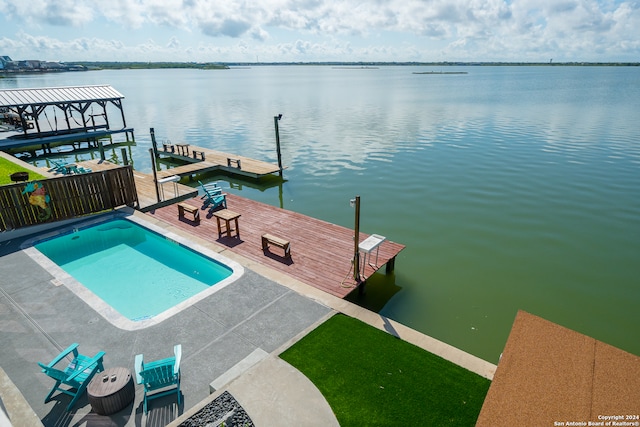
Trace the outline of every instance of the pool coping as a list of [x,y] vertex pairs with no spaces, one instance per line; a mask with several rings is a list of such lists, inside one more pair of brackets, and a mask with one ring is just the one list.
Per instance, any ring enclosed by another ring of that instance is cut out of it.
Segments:
[[[150,221],[144,216],[137,215],[126,209],[108,213],[56,229],[27,240],[21,244],[20,249],[39,265],[50,273],[55,278],[51,281],[54,286],[65,286],[114,326],[127,331],[134,331],[144,329],[158,324],[175,315],[198,302],[210,296],[239,279],[244,273],[244,268],[240,263],[206,247],[182,235],[173,232]],[[176,242],[183,246],[230,268],[232,272],[230,276],[153,317],[134,321],[124,316],[92,291],[35,248],[36,243],[71,232],[76,229],[94,226],[114,219],[125,219],[150,230],[169,240]]]

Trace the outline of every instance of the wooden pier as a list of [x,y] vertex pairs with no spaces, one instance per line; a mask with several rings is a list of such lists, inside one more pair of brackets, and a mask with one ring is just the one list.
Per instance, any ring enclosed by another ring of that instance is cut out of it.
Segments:
[[168,158],[180,160],[189,163],[185,165],[179,166],[164,170],[158,172],[158,178],[164,178],[172,175],[176,175],[181,177],[196,174],[217,171],[254,178],[258,178],[280,172],[280,168],[274,164],[242,156],[222,152],[188,144],[164,144],[163,149],[158,149],[157,153],[160,158]]
[[[147,213],[183,230],[226,247],[231,251],[260,264],[266,265],[297,279],[304,283],[343,299],[359,285],[353,278],[352,260],[353,256],[353,230],[348,228],[231,194],[227,194],[228,209],[240,214],[239,223],[239,237],[219,236],[215,218],[205,210],[200,210],[200,222],[197,224],[187,219],[179,219],[177,205],[163,207]],[[386,265],[393,267],[396,257],[406,246],[386,239],[379,247],[376,266],[367,262],[361,270],[362,279],[366,280],[375,272]],[[290,257],[284,257],[280,248],[262,251],[262,236],[265,232],[290,242]],[[186,201],[185,203],[202,208],[202,200],[198,197]],[[360,232],[360,242],[369,236]],[[376,261],[375,255],[371,261]]]

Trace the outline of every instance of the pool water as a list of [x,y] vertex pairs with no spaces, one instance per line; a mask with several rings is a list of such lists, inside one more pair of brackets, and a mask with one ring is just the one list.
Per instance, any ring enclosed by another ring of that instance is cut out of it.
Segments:
[[109,221],[80,229],[75,228],[64,234],[36,244],[35,248],[81,284],[127,319],[135,322],[152,318],[180,304],[222,282],[233,274],[232,268],[197,252],[175,241],[126,219],[113,219]]

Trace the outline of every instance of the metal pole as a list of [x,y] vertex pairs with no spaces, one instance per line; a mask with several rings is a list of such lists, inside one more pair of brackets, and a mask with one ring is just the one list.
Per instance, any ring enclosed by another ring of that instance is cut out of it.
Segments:
[[282,114],[278,114],[280,115],[274,116],[275,136],[276,136],[276,143],[277,155],[279,170],[279,175],[282,179],[283,175],[282,161],[281,154],[280,142],[279,131],[279,126],[278,121],[282,118]]
[[156,160],[154,154],[154,152],[152,148],[150,148],[149,151],[151,158],[153,173],[153,177],[154,185],[156,192],[157,200],[158,204],[161,200],[160,193],[158,186],[157,177],[156,164]]
[[360,217],[360,196],[358,195],[355,199],[355,215],[354,238],[354,260],[353,258],[354,266],[354,278],[357,283],[361,282],[360,281],[359,248],[359,239]]

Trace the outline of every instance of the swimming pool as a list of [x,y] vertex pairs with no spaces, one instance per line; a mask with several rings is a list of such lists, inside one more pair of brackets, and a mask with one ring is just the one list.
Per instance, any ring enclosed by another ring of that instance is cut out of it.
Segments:
[[243,268],[237,263],[203,247],[195,245],[188,240],[136,217],[111,216],[103,220],[65,229],[39,240],[30,242],[30,247],[24,250],[55,277],[54,284],[64,284],[113,324],[125,330],[136,330],[156,324],[217,291],[234,281],[243,274]]

